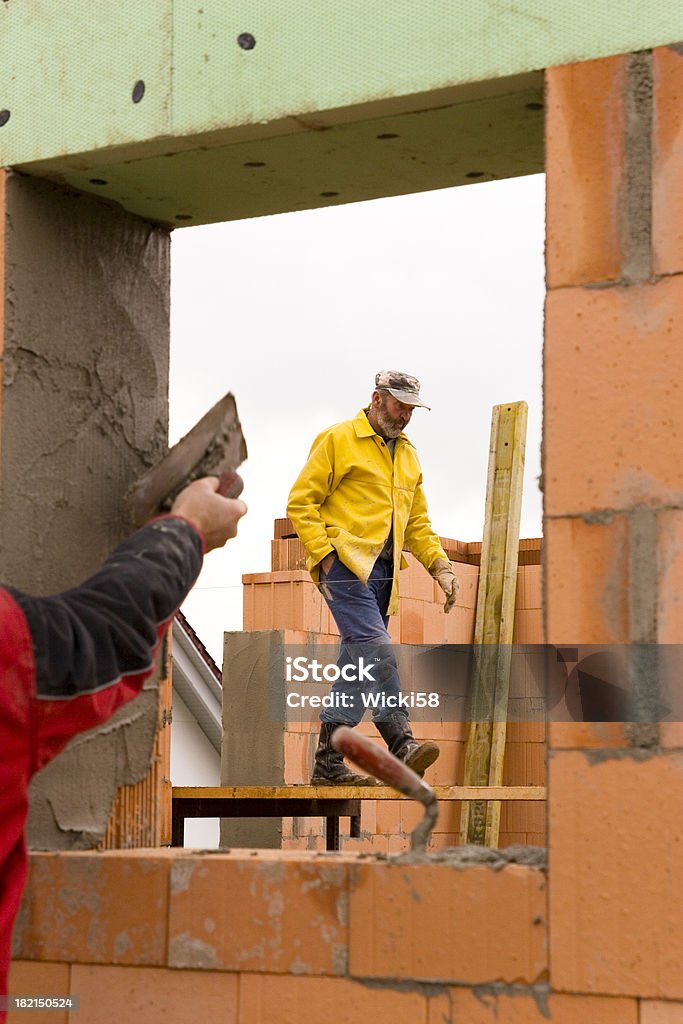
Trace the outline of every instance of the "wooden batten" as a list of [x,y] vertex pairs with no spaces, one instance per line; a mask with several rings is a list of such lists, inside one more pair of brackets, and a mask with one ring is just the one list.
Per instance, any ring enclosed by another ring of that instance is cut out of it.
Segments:
[[[485,513],[484,536],[482,541],[474,639],[477,662],[473,682],[473,703],[466,747],[464,785],[501,785],[503,776],[511,652],[513,633],[519,547],[519,535],[527,417],[527,403],[519,402],[495,406],[493,410]],[[463,806],[461,821],[461,842],[497,846],[500,826],[500,802],[477,801]]]

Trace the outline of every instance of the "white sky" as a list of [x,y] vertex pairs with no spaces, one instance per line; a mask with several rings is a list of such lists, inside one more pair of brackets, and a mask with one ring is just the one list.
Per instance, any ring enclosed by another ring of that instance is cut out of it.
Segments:
[[174,443],[228,390],[234,391],[250,455],[242,470],[249,513],[242,521],[238,538],[208,557],[200,579],[182,609],[218,664],[222,662],[222,631],[242,628],[241,573],[269,571],[273,520],[284,515],[288,491],[305,460],[313,438],[323,427],[355,415],[369,398],[378,369],[401,369],[418,377],[431,412],[416,409],[407,432],[419,452],[432,522],[437,534],[463,540],[480,540],[482,534],[491,409],[497,403],[526,400],[529,414],[521,537],[541,535],[540,471],[544,220],[544,176],[538,175],[363,203],[176,231],[172,235],[172,326],[169,440]]

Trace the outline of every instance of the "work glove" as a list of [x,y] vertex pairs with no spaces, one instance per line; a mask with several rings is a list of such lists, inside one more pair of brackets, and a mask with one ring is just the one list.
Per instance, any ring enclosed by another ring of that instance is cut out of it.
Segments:
[[444,592],[446,596],[446,600],[444,606],[444,612],[448,613],[456,602],[459,591],[460,583],[458,578],[454,574],[450,562],[442,558],[437,558],[429,568],[429,572]]

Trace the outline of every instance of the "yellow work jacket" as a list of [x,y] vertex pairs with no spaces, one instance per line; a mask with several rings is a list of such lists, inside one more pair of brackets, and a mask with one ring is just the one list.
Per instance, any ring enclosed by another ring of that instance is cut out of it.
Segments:
[[406,547],[428,569],[438,557],[448,560],[428,517],[420,464],[415,448],[403,433],[396,440],[393,459],[384,441],[373,429],[363,409],[355,418],[335,425],[323,431],[315,440],[306,463],[290,492],[287,513],[307,553],[307,565],[315,582],[319,582],[318,565],[325,556],[335,551],[342,562],[365,584],[393,526],[393,582],[388,614],[398,612],[398,571],[408,565],[401,551]]

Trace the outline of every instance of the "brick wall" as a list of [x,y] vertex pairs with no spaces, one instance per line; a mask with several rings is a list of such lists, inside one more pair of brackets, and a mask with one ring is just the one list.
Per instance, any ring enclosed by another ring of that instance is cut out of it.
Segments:
[[[548,285],[544,368],[545,428],[545,605],[548,642],[633,644],[657,657],[659,645],[683,641],[683,489],[677,442],[682,430],[683,329],[683,48],[679,45],[550,70],[547,76],[547,123]],[[683,957],[680,914],[683,877],[683,731],[680,724],[552,725],[549,775],[551,982],[554,990],[641,998],[639,1024],[683,1022]],[[632,679],[644,703],[657,698],[658,665],[637,669]]]
[[[359,855],[238,851],[208,855],[186,851],[147,851],[32,855],[27,891],[16,931],[11,991],[79,995],[81,1010],[70,1015],[48,1012],[41,1019],[56,1024],[80,1020],[93,1024],[120,1024],[121,1020],[152,1022],[220,1021],[224,1024],[295,1023],[321,1019],[340,1024],[365,1024],[369,1014],[382,1021],[494,1020],[495,995],[474,997],[473,986],[517,986],[517,1002],[542,1020],[536,1001],[547,973],[546,878],[542,869],[516,864],[503,868],[441,864],[400,865]],[[9,1024],[18,1024],[27,1014],[11,1014]],[[480,1017],[462,1017],[473,1009]]]
[[[244,575],[244,631],[265,638],[264,631],[271,631],[273,644],[337,643],[339,634],[328,608],[305,568],[305,554],[287,519],[276,520],[272,550],[272,572]],[[408,567],[401,572],[399,612],[390,619],[389,631],[394,642],[403,645],[471,644],[473,640],[481,544],[440,538],[462,583],[456,605],[448,615],[443,614],[443,593],[418,561],[406,551]],[[409,835],[420,816],[420,810],[404,802],[362,802],[361,838],[343,837],[344,850],[400,852],[409,848]],[[542,643],[541,582],[541,541],[521,540],[517,587],[514,642],[518,644]],[[511,785],[545,785],[545,727],[539,723],[509,722],[504,783]],[[426,776],[435,785],[463,784],[465,731],[463,722],[416,722],[412,723],[416,738],[437,740],[442,752]],[[299,784],[309,782],[319,725],[308,717],[289,720],[284,727],[281,777],[271,777],[271,783]],[[263,739],[263,724],[235,704],[235,683],[230,665],[235,659],[235,640],[242,647],[243,641],[234,636],[226,647],[224,693],[227,702],[225,715],[226,757],[235,741],[246,748]],[[516,843],[543,845],[546,839],[545,805],[537,802],[519,802],[502,807],[500,846]],[[324,849],[323,823],[317,819],[295,818],[277,825],[279,841],[284,849]],[[430,848],[454,847],[459,841],[460,803],[443,804]],[[250,689],[262,685],[264,701],[269,702],[271,681],[250,672]],[[243,840],[245,834],[238,824],[224,824],[223,841]],[[368,715],[360,730],[382,743]],[[404,690],[410,689],[410,662],[405,658],[406,670],[402,674]],[[225,785],[244,781],[229,772],[223,778]],[[276,827],[272,821],[267,829],[273,834]],[[254,736],[244,735],[252,727]]]
[[[575,992],[558,991],[547,983],[556,948],[561,954],[567,939],[548,930],[546,873],[542,868],[514,863],[504,867],[452,863],[402,864],[346,853],[331,855],[261,850],[211,854],[174,850],[32,853],[28,883],[16,931],[10,989],[13,994],[78,996],[80,1010],[31,1012],[34,1024],[120,1024],[121,1019],[150,1024],[185,1024],[189,1020],[220,1021],[224,1024],[298,1024],[310,1020],[365,1024],[369,1016],[379,1022],[414,1021],[418,1024],[584,1024],[682,1024],[683,1002],[668,997],[680,991],[672,972],[681,954],[674,942],[664,976],[654,950],[645,950],[641,971],[602,983],[612,993],[592,992],[583,980]],[[622,993],[623,987],[658,993],[651,998]],[[23,1024],[26,1012],[9,1013],[8,1024]],[[604,901],[593,913],[596,925],[605,908]]]

